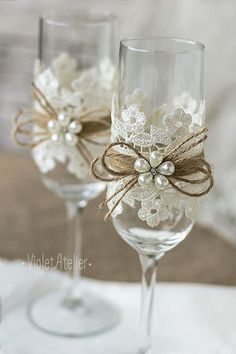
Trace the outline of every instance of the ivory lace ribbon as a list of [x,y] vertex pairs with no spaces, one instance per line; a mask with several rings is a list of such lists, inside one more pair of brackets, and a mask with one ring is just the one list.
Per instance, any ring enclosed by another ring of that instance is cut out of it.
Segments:
[[[208,127],[204,127],[195,133],[187,135],[180,141],[169,148],[163,156],[163,162],[170,161],[173,163],[175,168],[173,174],[166,176],[171,187],[183,194],[192,197],[200,197],[208,193],[213,186],[214,182],[211,167],[204,157],[203,153],[190,156],[190,152],[196,147],[207,139]],[[118,198],[105,217],[106,220],[113,212],[128,192],[137,185],[140,172],[136,171],[134,164],[137,159],[141,158],[149,162],[148,158],[135,147],[129,143],[125,142],[115,142],[106,147],[103,153],[96,158],[92,164],[92,171],[94,176],[99,180],[109,182],[114,182],[126,179],[125,184],[103,202],[101,206],[107,205],[111,201],[118,196]],[[188,187],[197,185],[201,187],[201,191],[191,191]],[[117,150],[118,147],[126,147],[129,153],[122,153]],[[102,171],[96,167],[99,162],[102,166]]]
[[[15,141],[18,145],[33,148],[45,141],[50,139],[51,135],[47,125],[50,120],[57,120],[57,116],[61,112],[52,106],[44,95],[34,83],[32,83],[33,89],[33,98],[39,105],[42,112],[35,109],[22,109],[18,111],[14,119],[13,136]],[[73,120],[81,124],[82,127],[80,132],[75,135],[78,137],[76,147],[81,154],[89,167],[92,161],[92,156],[85,143],[86,142],[96,145],[103,145],[96,141],[96,137],[108,135],[110,131],[111,121],[110,110],[104,107],[98,107],[83,111],[80,115],[73,117]],[[38,129],[32,128],[32,125]]]

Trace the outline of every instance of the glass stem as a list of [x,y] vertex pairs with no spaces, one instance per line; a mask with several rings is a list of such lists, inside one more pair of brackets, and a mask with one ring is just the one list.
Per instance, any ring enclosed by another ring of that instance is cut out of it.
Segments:
[[68,246],[67,266],[67,270],[71,277],[72,281],[64,300],[64,304],[69,307],[75,307],[79,305],[82,300],[81,283],[81,271],[82,237],[82,217],[83,209],[86,205],[85,203],[74,201],[66,201],[67,218],[68,226],[68,231],[67,238]]
[[152,325],[153,303],[154,295],[156,280],[156,275],[157,267],[159,260],[155,257],[142,254],[139,255],[142,271],[142,301],[141,305],[140,326],[140,338],[141,342],[140,349],[138,354],[149,354],[151,349],[151,339]]

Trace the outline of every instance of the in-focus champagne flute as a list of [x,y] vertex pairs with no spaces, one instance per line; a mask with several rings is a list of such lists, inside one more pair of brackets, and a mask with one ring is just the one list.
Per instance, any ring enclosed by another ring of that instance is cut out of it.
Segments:
[[[191,231],[196,217],[198,197],[207,193],[213,185],[210,167],[203,159],[202,144],[206,137],[203,89],[203,68],[204,46],[200,43],[183,39],[157,37],[148,39],[129,39],[121,41],[117,90],[114,96],[112,114],[112,144],[101,154],[108,177],[108,192],[106,201],[113,219],[113,224],[120,236],[138,252],[142,269],[142,303],[140,324],[139,349],[132,352],[143,354],[151,353],[151,336],[154,292],[157,266],[163,255],[183,240]],[[96,170],[96,159],[93,166],[95,176],[102,180]],[[198,183],[191,181],[196,178]]]
[[[39,168],[45,186],[65,201],[68,217],[68,231],[67,240],[70,250],[67,256],[73,261],[72,272],[72,284],[70,288],[65,290],[52,292],[36,298],[31,304],[29,310],[30,318],[37,327],[49,333],[61,336],[85,336],[95,334],[106,330],[114,326],[118,318],[116,309],[108,302],[81,288],[80,273],[81,239],[82,235],[81,224],[81,213],[88,201],[98,196],[105,188],[105,183],[94,180],[90,171],[90,164],[95,154],[99,151],[110,136],[109,125],[110,105],[115,74],[116,19],[108,14],[91,13],[74,9],[66,9],[58,11],[51,11],[41,18],[39,36],[39,61],[35,64],[34,95],[34,110],[40,114],[34,113],[33,118],[35,122],[33,130],[36,143],[33,147],[32,152],[34,160]],[[42,142],[37,143],[37,139],[43,135]],[[47,123],[45,127],[43,116]],[[91,213],[91,223],[94,218]]]

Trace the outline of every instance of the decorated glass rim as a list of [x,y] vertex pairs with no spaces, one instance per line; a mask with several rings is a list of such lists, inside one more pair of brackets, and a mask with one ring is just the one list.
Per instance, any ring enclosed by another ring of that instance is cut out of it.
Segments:
[[44,13],[40,16],[40,20],[49,25],[60,26],[67,26],[72,24],[82,26],[95,26],[104,25],[116,22],[116,17],[108,12],[99,12],[86,10],[73,7],[69,9],[65,7],[60,7],[62,8],[56,9],[52,8]]
[[132,38],[128,38],[121,40],[120,44],[121,48],[127,49],[133,51],[141,53],[153,53],[155,54],[160,53],[181,54],[185,54],[197,52],[204,52],[205,45],[200,42],[188,39],[179,38],[175,37],[167,37],[157,36],[155,37],[148,37]]

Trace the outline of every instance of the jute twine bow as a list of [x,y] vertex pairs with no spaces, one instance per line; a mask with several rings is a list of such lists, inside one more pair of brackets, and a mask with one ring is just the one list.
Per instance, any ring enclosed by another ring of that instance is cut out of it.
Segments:
[[[45,141],[50,139],[51,134],[48,128],[48,122],[51,120],[56,120],[60,111],[53,107],[48,101],[44,95],[34,83],[32,83],[33,89],[33,98],[40,108],[40,112],[36,109],[22,109],[18,111],[14,119],[13,138],[18,145],[33,148]],[[79,151],[88,165],[90,166],[92,160],[92,156],[85,143],[86,142],[96,145],[104,145],[93,139],[95,137],[108,135],[110,131],[111,121],[110,110],[103,107],[96,108],[90,109],[84,111],[79,115],[72,119],[82,125],[80,133],[76,134],[78,138],[76,146]],[[72,106],[68,106],[69,109]],[[32,124],[34,128],[32,130]]]
[[[169,149],[163,156],[162,162],[171,161],[174,165],[174,172],[169,176],[165,176],[172,187],[182,194],[192,197],[200,197],[208,193],[213,186],[214,182],[211,167],[208,162],[205,161],[203,153],[193,156],[187,153],[192,151],[196,147],[207,139],[206,133],[209,129],[206,126],[198,131],[185,137]],[[144,159],[149,163],[148,158],[144,155],[135,147],[129,143],[125,142],[116,142],[110,144],[104,151],[104,152],[93,161],[92,166],[93,175],[99,180],[109,182],[119,181],[125,178],[129,178],[126,182],[100,205],[102,207],[106,205],[116,197],[119,196],[114,204],[105,217],[106,220],[113,212],[128,192],[138,183],[138,179],[141,173],[137,172],[134,166],[135,161],[140,158]],[[187,187],[190,185],[201,185],[201,192],[190,191]],[[124,147],[128,148],[129,154],[120,152],[115,149],[118,147]],[[97,163],[101,163],[103,170],[101,173],[97,167]]]

